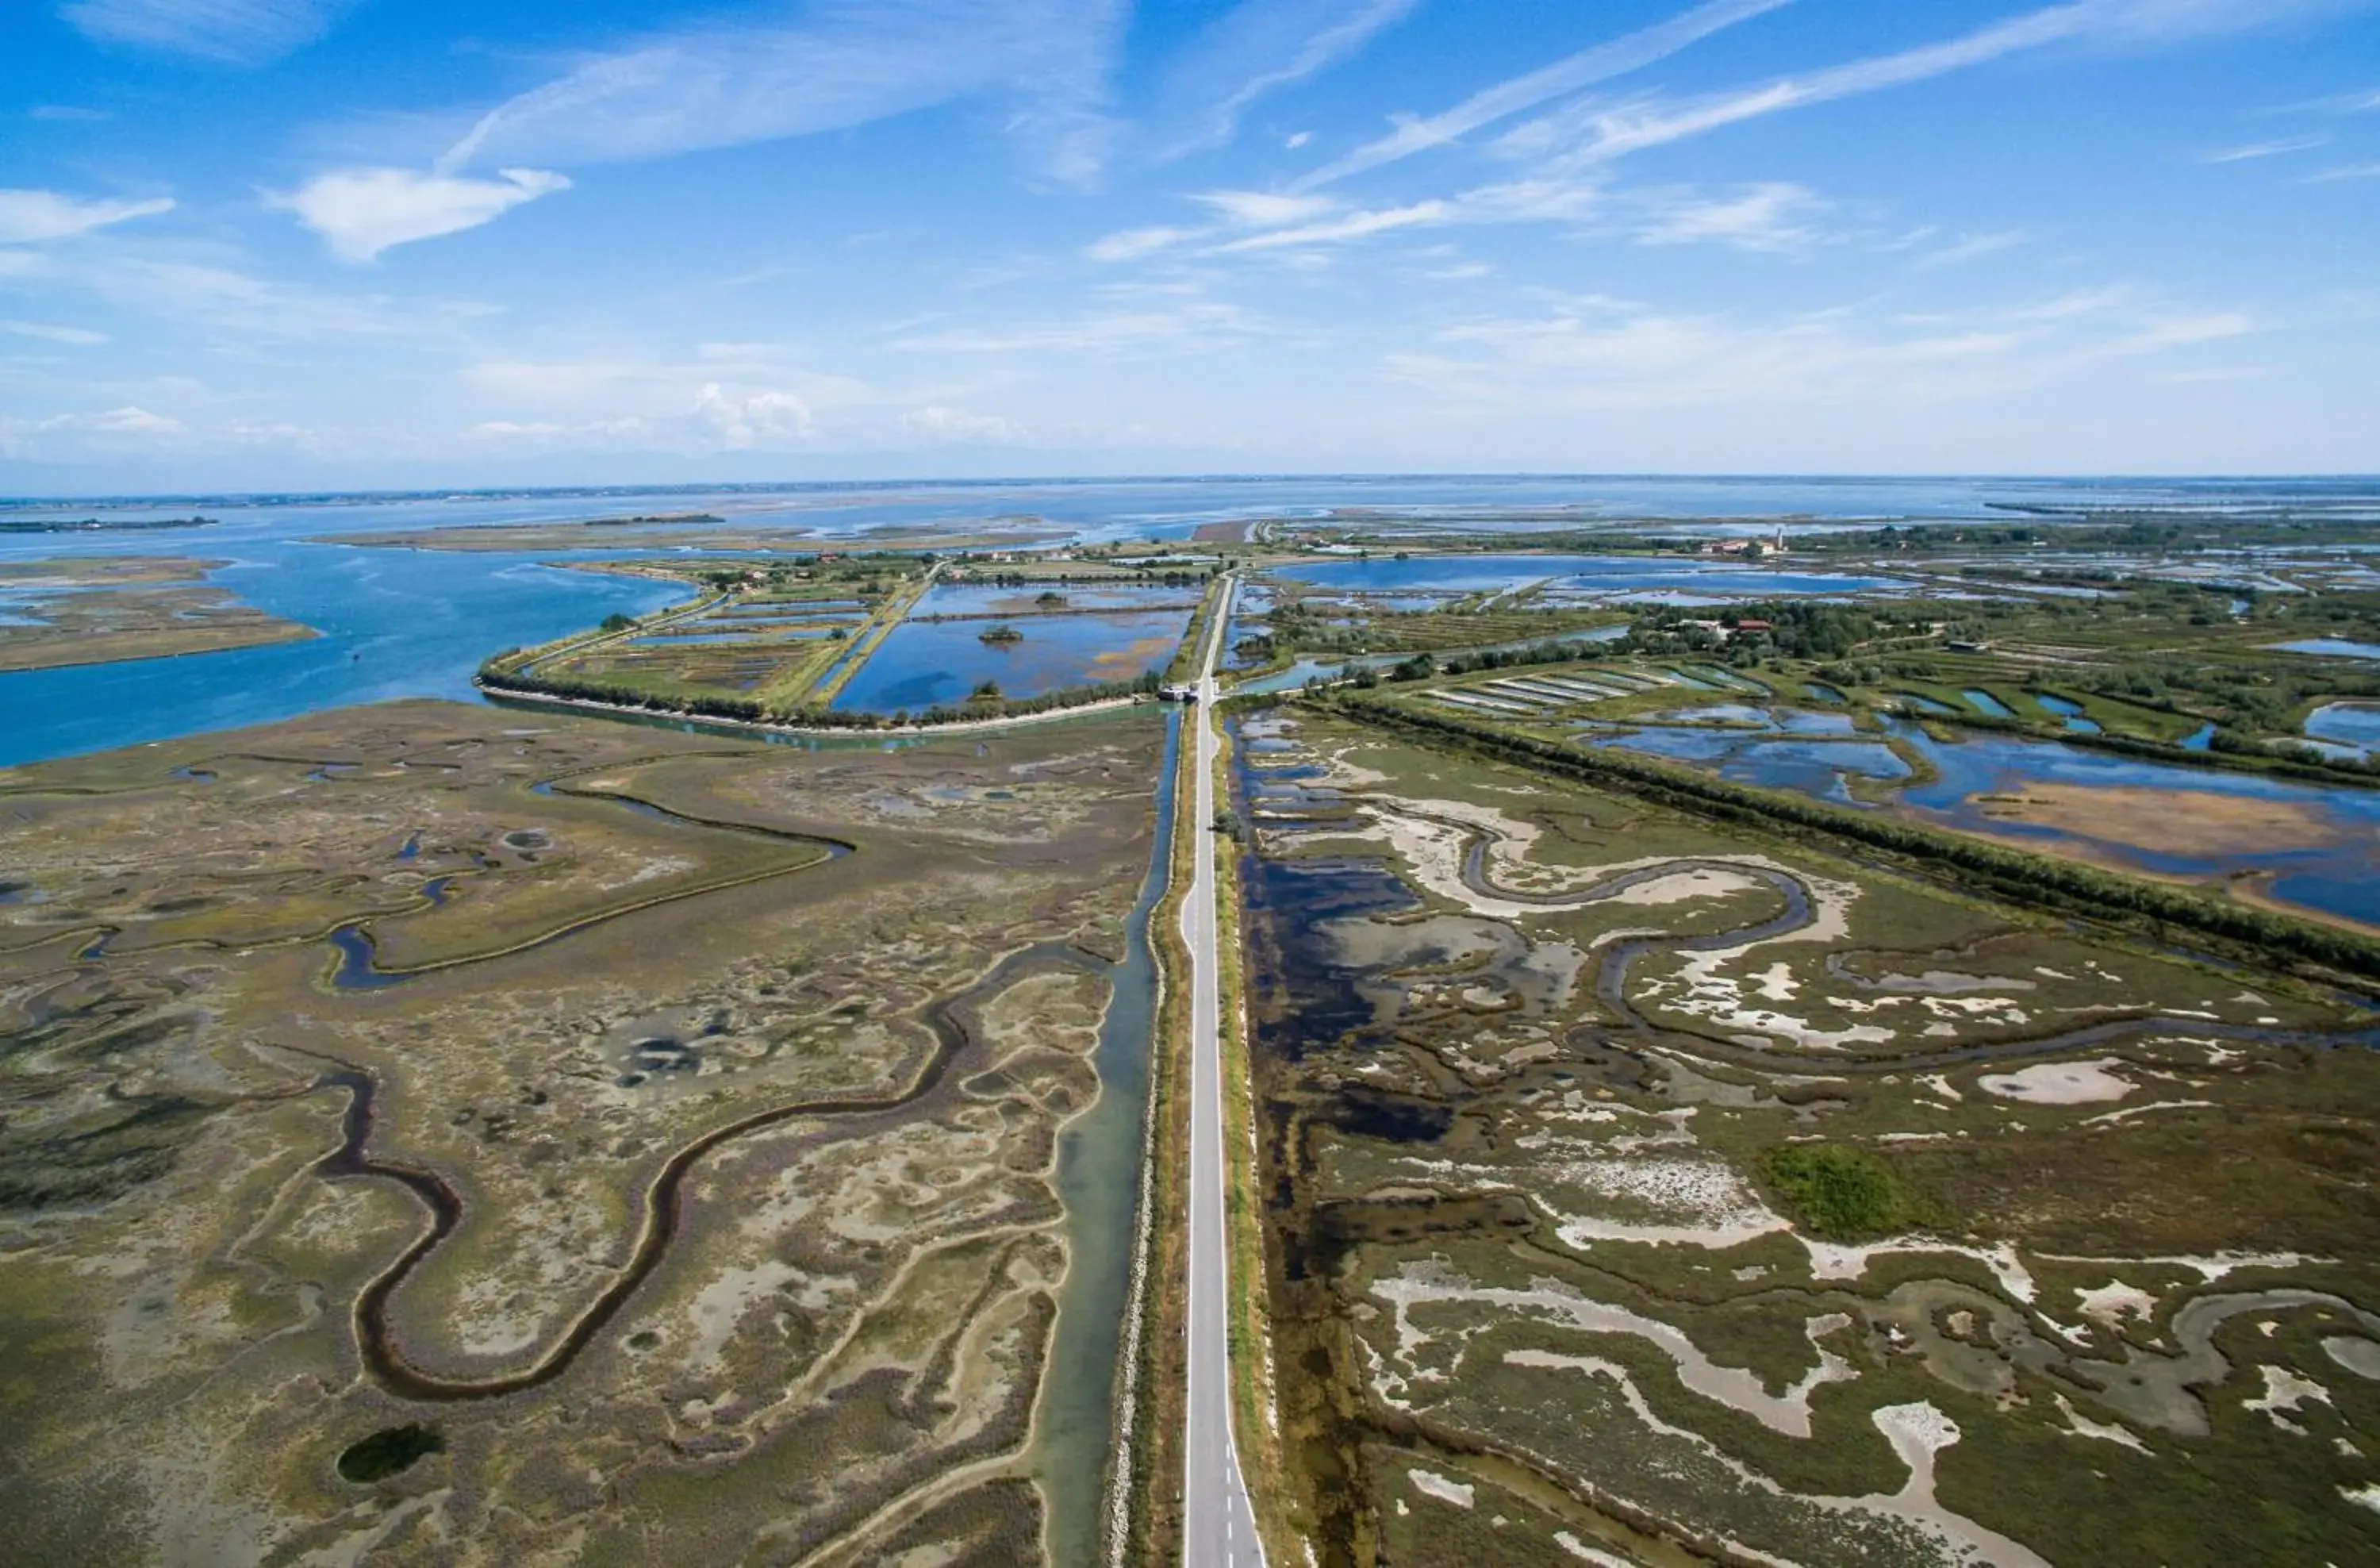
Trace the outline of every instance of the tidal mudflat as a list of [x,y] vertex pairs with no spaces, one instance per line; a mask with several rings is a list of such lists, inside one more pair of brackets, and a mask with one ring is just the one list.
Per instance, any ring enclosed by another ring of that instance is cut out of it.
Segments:
[[1034,1561],[1043,1524],[1029,1431],[1071,1258],[1054,1169],[1061,1134],[1100,1093],[1094,1060],[1150,849],[1162,724],[1146,716],[909,748],[803,750],[422,701],[0,772],[0,1304],[12,1374],[0,1399],[0,1501],[13,1552],[43,1562],[431,1560],[495,1564],[643,1560],[658,1538],[688,1561]]
[[2255,966],[2218,966],[1925,887],[1738,828],[1410,743],[1312,707],[1242,722],[1238,806],[1251,840],[1244,866],[1272,1380],[1286,1512],[1324,1563],[1791,1562],[1886,1566],[2364,1562],[2380,1550],[2380,1321],[2370,1236],[2380,1168],[2380,1031],[2353,999]]
[[311,638],[315,630],[249,606],[230,590],[207,580],[225,562],[170,557],[109,556],[0,562],[0,674],[220,651]]

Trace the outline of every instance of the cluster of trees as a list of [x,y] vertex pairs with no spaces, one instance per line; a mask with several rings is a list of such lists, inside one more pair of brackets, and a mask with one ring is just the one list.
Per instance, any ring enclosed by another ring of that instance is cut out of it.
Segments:
[[1427,737],[1440,744],[1629,793],[1706,817],[1811,833],[1943,868],[2011,903],[2180,930],[2366,976],[2380,976],[2380,942],[2165,884],[2129,879],[2096,869],[1891,819],[1840,808],[1801,796],[1767,792],[1617,751],[1588,751],[1481,729],[1462,721],[1359,697],[1346,703],[1369,722]]
[[478,684],[490,692],[595,702],[663,714],[817,728],[868,729],[940,724],[996,716],[1029,715],[1108,700],[1155,695],[1162,682],[1154,669],[1133,680],[1078,686],[1024,699],[1003,698],[996,683],[985,681],[963,705],[938,704],[915,713],[905,709],[891,715],[836,711],[823,706],[773,707],[753,698],[724,693],[659,693],[621,683],[578,677],[537,675],[504,669],[501,656],[480,666]]

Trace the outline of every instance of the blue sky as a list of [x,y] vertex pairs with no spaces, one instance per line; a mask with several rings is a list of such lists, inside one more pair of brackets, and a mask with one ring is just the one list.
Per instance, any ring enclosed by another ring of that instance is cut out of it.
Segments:
[[683,6],[646,0],[11,0],[0,27],[0,492],[1218,471],[2252,472],[2380,470],[2380,0],[820,0]]

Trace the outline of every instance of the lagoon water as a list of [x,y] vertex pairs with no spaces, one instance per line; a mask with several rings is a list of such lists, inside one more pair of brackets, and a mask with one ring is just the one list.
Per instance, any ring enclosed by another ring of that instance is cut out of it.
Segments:
[[[1933,741],[1916,725],[1894,724],[1894,733],[1915,748],[1937,770],[1937,778],[1900,791],[1901,803],[1951,825],[2022,838],[2092,845],[2127,862],[2158,873],[2204,878],[2250,870],[2273,874],[2270,894],[2280,901],[2364,922],[2380,923],[2380,792],[2303,784],[2256,775],[2148,762],[2047,741],[1972,734],[1952,745]],[[2338,841],[2319,846],[2272,850],[2247,842],[2218,855],[2190,855],[2153,849],[2124,840],[2098,840],[2054,827],[1990,819],[1974,796],[2022,795],[2028,786],[2041,784],[2210,794],[2265,801],[2302,808],[2331,827]]]
[[1853,592],[1890,586],[1894,579],[1848,574],[1777,570],[1747,565],[1672,559],[1578,555],[1477,555],[1354,558],[1300,563],[1278,568],[1278,574],[1333,589],[1362,591],[1470,594],[1545,583],[1549,592],[1567,597],[1698,590],[1731,600]]
[[[0,559],[173,553],[234,562],[219,579],[262,608],[314,626],[327,636],[300,645],[0,677],[0,765],[288,717],[339,705],[403,696],[469,697],[468,675],[483,657],[505,646],[550,640],[617,611],[640,614],[678,599],[667,585],[549,570],[539,563],[660,553],[699,554],[705,529],[688,525],[674,552],[588,549],[512,555],[354,549],[304,541],[367,532],[707,511],[736,524],[809,528],[824,545],[861,541],[871,529],[1023,527],[1085,541],[1186,539],[1203,525],[1362,510],[1383,521],[1461,514],[1469,527],[1526,532],[1639,518],[1779,518],[1794,529],[1916,517],[1987,519],[1995,505],[2188,504],[2246,497],[2330,506],[2371,494],[2370,483],[2039,480],[1424,476],[835,484],[448,494],[172,498],[134,502],[0,502],[0,517],[155,519],[202,513],[220,526],[142,534],[0,535]],[[1628,565],[1706,587],[1758,568],[1646,562]],[[1655,590],[1664,583],[1641,574],[1616,585]],[[1768,574],[1767,591],[1786,592],[1785,575]]]
[[838,711],[882,713],[963,702],[983,681],[994,681],[1008,698],[1029,698],[1075,686],[1132,680],[1169,662],[1191,616],[1187,609],[1137,613],[1021,617],[1014,625],[1023,640],[1000,645],[982,641],[986,620],[905,621],[890,633],[849,681],[832,706]]

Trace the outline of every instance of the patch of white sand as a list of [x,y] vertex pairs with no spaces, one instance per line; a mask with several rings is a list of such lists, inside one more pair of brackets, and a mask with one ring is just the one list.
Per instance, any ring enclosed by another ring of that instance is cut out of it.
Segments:
[[1907,1254],[1942,1254],[1973,1258],[1991,1270],[2005,1292],[2017,1302],[2031,1305],[2037,1295],[2037,1285],[2011,1246],[1985,1249],[1915,1237],[1867,1244],[1835,1244],[1796,1234],[1810,1254],[1813,1276],[1820,1280],[1861,1278],[1875,1257]]
[[2109,1101],[2122,1099],[2136,1088],[2109,1070],[2123,1064],[2113,1058],[2092,1062],[2039,1064],[2010,1074],[1983,1076],[1976,1080],[1977,1087],[1986,1093],[2029,1104],[2057,1106]]
[[2144,1442],[2128,1428],[2119,1423],[2100,1423],[2081,1415],[2061,1392],[2054,1396],[2056,1405],[2068,1423],[2066,1430],[2071,1435],[2089,1440],[2109,1441],[2145,1454],[2150,1452]]
[[1589,1564],[1591,1568],[1633,1568],[1632,1564],[1626,1560],[1586,1545],[1566,1531],[1556,1531],[1552,1538],[1572,1559]]
[[1470,1484],[1457,1482],[1430,1471],[1415,1468],[1409,1472],[1409,1477],[1416,1489],[1425,1495],[1458,1507],[1469,1509],[1475,1506],[1475,1488]]
[[2243,1409],[2265,1414],[2277,1425],[2297,1431],[2296,1425],[2284,1419],[2285,1415],[2299,1413],[2308,1403],[2333,1404],[2327,1388],[2286,1367],[2267,1364],[2259,1367],[2265,1389],[2262,1396],[2243,1402]]
[[2145,1322],[2153,1319],[2157,1299],[2147,1292],[2115,1279],[2106,1286],[2076,1292],[2082,1315],[2113,1330],[2119,1329],[2127,1316]]
[[[1852,1365],[1819,1343],[1827,1335],[1851,1325],[1842,1314],[1831,1314],[1808,1320],[1804,1331],[1817,1353],[1817,1365],[1779,1395],[1770,1393],[1756,1372],[1717,1365],[1679,1328],[1619,1307],[1594,1301],[1558,1281],[1537,1280],[1526,1290],[1482,1285],[1432,1264],[1408,1264],[1398,1277],[1375,1282],[1371,1295],[1392,1305],[1402,1347],[1417,1340],[1410,1319],[1415,1307],[1438,1305],[1488,1306],[1553,1320],[1584,1332],[1625,1334],[1645,1340],[1674,1362],[1681,1384],[1695,1393],[1752,1416],[1777,1432],[1802,1439],[1811,1436],[1810,1396],[1818,1387],[1857,1378]],[[1526,1348],[1506,1352],[1506,1364],[1547,1369],[1597,1370],[1599,1361]]]

